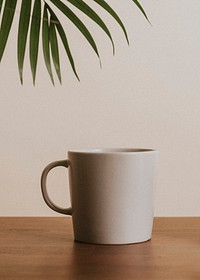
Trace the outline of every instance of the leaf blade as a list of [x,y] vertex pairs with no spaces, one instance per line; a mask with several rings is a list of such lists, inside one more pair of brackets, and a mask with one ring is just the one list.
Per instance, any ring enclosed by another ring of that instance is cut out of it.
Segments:
[[30,35],[30,46],[29,53],[31,69],[32,74],[33,84],[35,85],[36,72],[38,56],[39,43],[39,39],[41,20],[41,0],[35,0],[32,17]]
[[78,80],[80,81],[79,77],[77,73],[73,57],[71,53],[71,52],[66,35],[64,30],[60,22],[57,17],[53,11],[49,6],[50,5],[46,4],[53,20],[55,22],[55,26],[59,34],[61,39],[66,52],[70,63],[74,73]]
[[149,20],[146,13],[145,12],[143,8],[139,2],[138,0],[132,0],[139,9],[143,14],[149,23]]
[[95,42],[91,34],[87,28],[79,18],[67,7],[64,3],[59,0],[50,0],[63,14],[73,22],[76,27],[77,27],[87,40],[99,58],[99,55],[97,47]]
[[51,65],[50,56],[50,33],[49,35],[50,28],[49,23],[49,19],[47,11],[47,5],[45,2],[43,14],[42,32],[42,37],[43,55],[44,59],[47,70],[51,79],[53,85],[54,85],[54,81],[53,76]]
[[129,42],[128,35],[124,26],[121,20],[114,10],[111,7],[106,1],[102,0],[92,0],[95,2],[108,12],[117,22],[120,26],[124,34],[128,44],[129,44]]
[[0,0],[0,13],[1,15],[1,11],[3,4],[3,0]]
[[54,25],[53,20],[51,16],[50,23],[50,41],[52,57],[54,64],[55,69],[59,80],[61,84],[61,77],[60,64],[59,53],[57,37],[55,27],[55,23]]
[[73,5],[85,14],[90,18],[97,24],[98,24],[107,35],[110,39],[112,44],[113,50],[113,54],[115,49],[113,40],[110,32],[106,25],[103,21],[93,9],[82,0],[66,0]]
[[6,0],[3,13],[2,20],[0,28],[0,63],[3,56],[3,55],[7,42],[10,31],[14,16],[17,0]]
[[18,58],[18,67],[20,78],[21,84],[23,84],[23,68],[25,52],[26,45],[27,39],[28,30],[30,19],[31,8],[32,0],[22,0],[20,15],[18,30],[18,44],[17,48]]

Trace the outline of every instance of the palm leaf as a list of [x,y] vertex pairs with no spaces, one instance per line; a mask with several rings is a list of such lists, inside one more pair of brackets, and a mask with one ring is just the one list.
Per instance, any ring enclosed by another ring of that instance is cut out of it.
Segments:
[[92,0],[98,4],[110,14],[117,22],[120,26],[123,31],[124,34],[126,38],[128,45],[129,43],[128,36],[125,28],[121,20],[114,10],[103,0]]
[[27,39],[28,29],[30,20],[31,6],[32,0],[22,0],[20,15],[19,25],[18,30],[18,67],[20,76],[21,84],[23,84],[23,68],[25,52],[26,45]]
[[55,22],[54,24],[53,20],[51,16],[50,23],[50,41],[52,56],[55,68],[58,78],[61,84],[61,76],[60,67],[59,54],[57,38],[55,27]]
[[[22,84],[23,84],[23,71],[29,25],[31,20],[29,44],[29,54],[33,83],[35,84],[37,66],[39,47],[41,20],[41,0],[34,0],[33,11],[31,16],[32,0],[21,0],[21,6],[18,30],[17,52],[19,76]],[[44,61],[49,75],[53,84],[54,82],[51,64],[51,56],[53,61],[58,78],[61,84],[61,74],[60,67],[59,50],[57,36],[59,35],[60,38],[64,47],[73,71],[79,81],[75,66],[75,65],[68,42],[65,30],[63,28],[58,18],[48,4],[43,0],[44,6],[42,28],[42,41]],[[0,25],[0,63],[2,59],[10,32],[16,8],[17,0],[0,0],[0,14],[1,18]],[[49,0],[51,4],[66,16],[80,31],[90,45],[98,57],[99,57],[97,46],[90,32],[83,22],[79,18],[67,5],[62,2],[65,0]],[[66,0],[72,5],[91,19],[104,31],[111,41],[114,53],[114,43],[110,32],[103,20],[100,17],[84,0]],[[110,14],[121,28],[128,43],[129,43],[127,32],[120,18],[110,5],[104,0],[92,0],[97,4],[105,11]],[[148,21],[148,18],[143,8],[139,2],[141,0],[132,0]]]
[[49,23],[49,19],[47,9],[47,4],[45,4],[44,7],[43,16],[42,33],[43,52],[44,59],[46,67],[50,77],[53,84],[54,86],[54,81],[51,67],[50,56],[50,36],[49,32],[50,30]]
[[0,61],[1,61],[5,48],[8,38],[13,20],[16,6],[17,0],[6,0],[3,13],[1,25],[0,30]]
[[105,24],[102,19],[98,16],[96,12],[82,0],[66,0],[69,2],[84,13],[89,17],[103,29],[106,34],[107,34],[111,41],[113,48],[113,54],[114,52],[114,43],[111,35],[110,32]]
[[41,0],[35,0],[32,17],[30,35],[30,52],[29,54],[30,58],[30,62],[33,80],[33,84],[35,84],[36,71],[37,65],[38,55],[39,39],[41,20]]
[[149,20],[143,8],[139,2],[138,0],[132,0],[140,10],[148,21],[149,21]]
[[60,22],[55,14],[50,7],[46,4],[51,15],[51,17],[59,34],[61,39],[66,52],[70,62],[72,68],[74,73],[78,80],[79,80],[78,74],[77,74],[74,62],[69,46],[67,38],[64,30]]
[[87,40],[99,58],[99,56],[98,50],[96,44],[92,36],[87,28],[79,18],[67,7],[64,3],[59,0],[50,0],[61,12],[65,14],[67,18],[69,18],[80,31],[84,36]]
[[3,4],[3,0],[0,0],[0,13],[1,15],[1,11]]

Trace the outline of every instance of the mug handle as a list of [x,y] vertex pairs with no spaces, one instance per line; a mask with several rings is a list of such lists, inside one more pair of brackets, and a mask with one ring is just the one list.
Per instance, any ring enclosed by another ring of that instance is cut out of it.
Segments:
[[50,198],[47,191],[47,185],[46,180],[47,182],[47,176],[51,169],[52,169],[58,166],[62,166],[68,168],[70,164],[69,160],[59,160],[61,161],[57,161],[53,162],[46,166],[42,173],[41,178],[41,188],[43,197],[47,205],[53,210],[59,213],[65,214],[68,215],[72,215],[72,209],[71,207],[67,208],[62,208],[54,204]]

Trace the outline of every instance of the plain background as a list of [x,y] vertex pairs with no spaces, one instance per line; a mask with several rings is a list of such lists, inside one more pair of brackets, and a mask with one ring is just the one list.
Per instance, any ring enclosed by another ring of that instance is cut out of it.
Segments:
[[[77,81],[71,70],[62,48],[61,50],[63,83],[61,87],[56,79],[56,87],[52,86],[43,62],[42,52],[40,53],[36,83],[36,87],[32,84],[27,52],[24,78],[24,87],[20,85],[17,69],[16,56],[16,44],[17,28],[13,28],[0,69],[0,216],[50,216],[58,215],[47,207],[42,198],[40,188],[40,176],[43,169],[49,162],[65,158],[68,149],[104,147],[140,147],[159,149],[159,160],[155,204],[155,216],[200,216],[200,16],[200,1],[172,0],[165,1],[153,0],[140,0],[153,26],[149,24],[131,0],[118,1],[109,0],[122,19],[129,34],[130,46],[128,46],[119,27],[111,17],[98,8],[113,35],[116,47],[116,52],[113,58],[111,45],[105,34],[83,15],[83,21],[87,23],[98,44],[102,63],[101,69],[97,58],[88,44],[71,23],[66,23],[70,43],[81,81]],[[69,194],[66,186],[68,181],[66,169],[58,168],[49,175],[49,191],[55,202],[63,207],[69,205]],[[18,19],[18,13],[16,13],[15,24]]]

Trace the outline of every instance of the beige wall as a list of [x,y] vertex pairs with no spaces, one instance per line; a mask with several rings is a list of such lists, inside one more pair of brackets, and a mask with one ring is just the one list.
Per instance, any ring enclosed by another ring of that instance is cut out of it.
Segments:
[[[149,0],[142,1],[152,23],[152,28],[129,0],[119,1],[109,0],[124,20],[130,39],[130,47],[128,47],[119,29],[108,16],[104,16],[112,32],[116,43],[116,54],[113,58],[111,44],[102,32],[89,23],[97,41],[102,59],[103,69],[99,68],[98,60],[83,38],[70,26],[69,35],[81,80],[79,84],[72,73],[67,61],[62,61],[63,77],[63,86],[52,86],[40,58],[39,68],[36,86],[31,85],[30,71],[27,62],[24,87],[20,86],[17,71],[15,49],[12,48],[15,43],[16,29],[12,34],[6,54],[0,67],[0,167],[0,215],[57,215],[44,204],[40,190],[40,175],[43,168],[50,161],[66,158],[66,151],[73,148],[102,147],[151,147],[159,150],[160,154],[155,204],[155,215],[159,216],[200,215],[200,19],[199,15],[200,1],[172,0],[167,1]],[[55,201],[63,206],[69,204],[68,193],[64,185],[67,181],[66,172],[61,168],[51,173],[49,179],[49,190]]]

